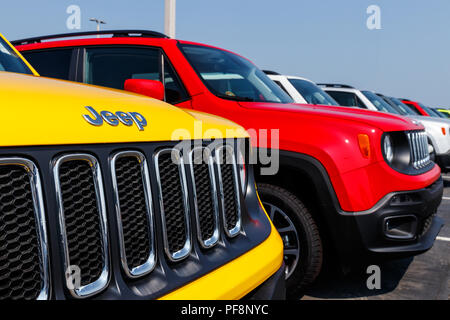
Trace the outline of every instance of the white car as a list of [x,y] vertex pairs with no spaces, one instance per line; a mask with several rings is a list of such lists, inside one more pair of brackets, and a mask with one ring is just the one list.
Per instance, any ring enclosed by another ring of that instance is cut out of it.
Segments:
[[339,106],[338,102],[337,102],[329,95],[325,92],[312,81],[301,77],[281,75],[275,72],[271,71],[264,70],[265,73],[287,93],[291,96],[295,103],[305,104],[322,105],[330,105]]
[[[384,98],[371,91],[365,90],[359,90],[347,85],[333,84],[318,84],[323,87],[325,91],[332,97],[342,106],[351,106],[403,115],[418,121],[424,126],[428,137],[430,158],[441,166],[442,171],[446,172],[450,171],[450,122],[446,119],[422,116],[412,112],[410,108],[397,99],[393,98],[388,99],[397,101],[392,103],[386,101]],[[401,112],[402,105],[407,108]],[[399,103],[402,104],[396,107],[394,105]]]

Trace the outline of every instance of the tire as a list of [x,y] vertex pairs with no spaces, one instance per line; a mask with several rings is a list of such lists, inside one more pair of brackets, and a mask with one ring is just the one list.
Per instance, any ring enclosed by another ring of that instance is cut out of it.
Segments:
[[[284,247],[286,270],[286,284],[288,297],[294,296],[314,281],[321,271],[323,259],[323,248],[321,239],[318,228],[309,211],[301,201],[301,200],[289,191],[278,186],[262,183],[258,185],[258,192],[262,202],[275,227],[276,227],[283,239]],[[298,249],[296,262],[295,259],[295,249]]]

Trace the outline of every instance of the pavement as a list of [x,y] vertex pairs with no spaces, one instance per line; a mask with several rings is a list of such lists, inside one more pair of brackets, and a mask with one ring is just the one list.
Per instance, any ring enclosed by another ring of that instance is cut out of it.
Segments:
[[320,279],[299,298],[305,300],[340,299],[375,300],[450,300],[450,175],[444,175],[444,196],[437,214],[444,219],[445,224],[438,236],[433,247],[427,252],[418,256],[389,262],[379,265],[381,273],[381,289],[368,290],[366,283],[369,276],[364,270],[344,276],[328,276]]

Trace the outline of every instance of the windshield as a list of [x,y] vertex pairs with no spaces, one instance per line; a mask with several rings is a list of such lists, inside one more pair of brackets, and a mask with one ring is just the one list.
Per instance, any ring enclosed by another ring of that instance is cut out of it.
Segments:
[[443,109],[439,109],[437,110],[443,117],[448,118],[450,118],[450,114],[448,112],[441,110]]
[[199,75],[209,90],[218,97],[231,100],[242,101],[268,102],[279,103],[292,103],[293,101],[276,83],[271,80],[251,62],[237,55],[218,49],[196,45],[180,45],[181,49],[189,62]]
[[446,118],[444,115],[435,109],[431,108],[428,109],[432,109],[431,110],[436,117],[442,118]]
[[366,97],[379,111],[397,114],[401,114],[391,106],[381,98],[374,93],[369,91],[361,91]]
[[399,99],[391,97],[386,98],[388,99],[399,109],[406,115],[419,115],[418,113],[410,108],[405,104],[400,101]]
[[397,114],[404,115],[408,115],[408,113],[403,110],[396,105],[387,98],[388,97],[381,96],[377,94],[379,96],[392,107],[399,113]]
[[6,71],[11,72],[28,74],[32,74],[32,72],[21,59],[4,40],[0,36],[0,71]]
[[320,105],[328,105],[337,106],[339,105],[334,99],[315,84],[309,81],[304,80],[300,79],[290,78],[289,81],[295,88],[303,97],[309,104]]
[[425,111],[426,112],[432,117],[437,117],[441,118],[441,116],[433,109],[422,104],[423,103],[418,103],[420,107],[422,107]]

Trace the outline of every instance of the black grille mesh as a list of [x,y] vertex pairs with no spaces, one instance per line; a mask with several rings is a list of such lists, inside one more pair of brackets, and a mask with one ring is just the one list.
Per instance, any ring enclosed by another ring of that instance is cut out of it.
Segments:
[[182,186],[180,180],[178,165],[172,161],[171,153],[161,153],[159,157],[159,171],[163,202],[167,236],[169,249],[172,254],[180,250],[184,247],[186,240],[186,226],[183,199]]
[[85,285],[93,282],[98,279],[101,274],[104,265],[103,258],[103,246],[101,232],[101,228],[96,196],[93,173],[88,162],[83,160],[71,160],[61,164],[59,176],[62,198],[70,263],[79,267],[81,271],[81,285]]
[[201,236],[204,241],[210,239],[214,233],[216,225],[216,219],[214,213],[214,200],[211,186],[212,185],[209,173],[209,164],[203,160],[203,153],[200,149],[193,152],[193,169],[195,184],[197,199],[197,203]]
[[[0,299],[36,299],[42,289],[44,273],[42,269],[40,246],[36,224],[32,191],[28,174],[24,167],[17,165],[0,165]],[[98,207],[94,173],[88,161],[77,159],[62,162],[59,168],[59,180],[69,259],[71,265],[80,267],[81,273],[81,285],[87,285],[99,279],[105,265],[105,256],[100,213]],[[121,208],[125,252],[130,270],[147,262],[151,248],[149,222],[146,209],[145,192],[139,160],[134,156],[127,156],[116,159],[116,173],[118,193]],[[182,185],[178,164],[172,162],[171,153],[161,153],[159,157],[159,173],[169,250],[172,254],[182,249],[186,242],[187,230]],[[215,214],[214,194],[208,164],[194,158],[193,172],[196,191],[201,238],[207,240],[213,236],[217,222]],[[238,203],[236,199],[235,174],[231,158],[235,154],[231,151],[227,150],[223,155],[224,163],[220,165],[222,181],[216,181],[222,184],[224,197],[225,223],[228,230],[233,229],[238,223]]]
[[221,170],[224,199],[225,221],[227,230],[231,230],[237,225],[238,219],[238,206],[236,198],[235,180],[233,164],[233,159],[234,153],[228,148],[223,148],[221,154],[222,159],[220,164]]
[[124,156],[116,159],[116,175],[118,190],[122,223],[125,251],[129,269],[142,265],[148,260],[150,252],[150,245],[149,222],[146,207],[145,192],[139,160],[134,156]]
[[43,274],[41,266],[39,243],[34,212],[33,201],[29,177],[24,167],[14,165],[4,165],[0,167],[0,299],[36,299],[41,291]]

